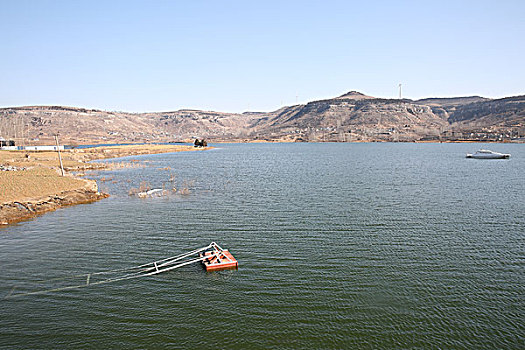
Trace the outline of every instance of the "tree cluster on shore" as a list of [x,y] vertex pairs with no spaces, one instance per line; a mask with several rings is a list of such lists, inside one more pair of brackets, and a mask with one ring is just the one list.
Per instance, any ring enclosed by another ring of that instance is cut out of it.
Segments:
[[195,139],[194,146],[195,147],[207,147],[207,141],[205,139],[199,140],[200,139]]

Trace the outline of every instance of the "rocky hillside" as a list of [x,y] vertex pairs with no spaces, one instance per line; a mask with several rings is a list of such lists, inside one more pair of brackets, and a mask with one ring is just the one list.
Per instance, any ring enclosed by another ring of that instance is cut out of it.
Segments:
[[525,116],[525,96],[519,96],[493,100],[478,101],[466,104],[459,105],[453,107],[443,106],[449,115],[448,119],[449,123],[464,123],[465,125],[476,124],[486,126],[496,126],[511,127],[523,123]]
[[426,105],[434,107],[438,106],[439,107],[452,107],[457,106],[464,105],[476,102],[490,101],[490,99],[477,96],[471,96],[467,97],[463,97],[443,98],[429,98],[417,100],[414,102],[422,105]]
[[17,138],[18,143],[50,143],[54,134],[59,133],[63,142],[72,144],[93,143],[189,141],[196,137],[209,139],[213,141],[242,141],[265,140],[296,141],[342,141],[377,140],[404,141],[448,139],[468,139],[499,140],[516,138],[525,133],[525,96],[491,99],[476,96],[452,98],[431,98],[419,100],[374,98],[355,91],[351,91],[343,95],[330,99],[314,101],[306,104],[284,107],[274,112],[237,114],[194,110],[183,110],[159,113],[136,113],[112,112],[90,109],[56,106],[13,107],[0,109],[0,137],[7,139]]
[[395,134],[398,139],[412,139],[433,133],[448,125],[447,119],[434,113],[431,107],[414,103],[410,100],[382,99],[361,95],[355,91],[336,98],[311,102],[305,105],[287,107],[271,113],[255,122],[251,127],[257,130],[260,135],[277,135],[281,134],[296,135],[301,135],[300,138],[306,141],[339,140],[339,141],[377,139],[389,138]]
[[159,141],[185,141],[197,137],[204,137],[216,139],[236,139],[244,136],[246,125],[255,117],[250,115],[189,110],[159,113],[138,113],[110,112],[98,110],[57,106],[32,106],[0,109],[0,135],[6,139],[17,138],[19,144],[24,140],[30,143],[50,143],[53,139],[53,135],[59,133],[62,142],[76,144],[93,143],[150,142]]

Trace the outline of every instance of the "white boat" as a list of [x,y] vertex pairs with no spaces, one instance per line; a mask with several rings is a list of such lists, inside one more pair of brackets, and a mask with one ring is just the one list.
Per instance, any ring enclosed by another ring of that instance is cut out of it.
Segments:
[[468,154],[467,153],[466,158],[487,159],[506,159],[510,157],[510,154],[504,154],[488,150],[484,150],[482,149],[472,154]]

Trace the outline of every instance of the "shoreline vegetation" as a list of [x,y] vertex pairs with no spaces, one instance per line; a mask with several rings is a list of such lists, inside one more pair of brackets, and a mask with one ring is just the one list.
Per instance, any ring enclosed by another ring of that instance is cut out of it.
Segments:
[[80,178],[83,172],[93,170],[102,170],[111,169],[111,164],[91,162],[96,160],[117,158],[131,156],[201,150],[206,150],[213,147],[196,147],[185,145],[143,145],[108,146],[77,149],[69,149],[61,151],[63,165],[65,172],[65,176],[61,176],[58,154],[54,151],[0,151],[0,227],[27,220],[45,213],[67,206],[95,202],[110,195],[99,191],[96,181]]

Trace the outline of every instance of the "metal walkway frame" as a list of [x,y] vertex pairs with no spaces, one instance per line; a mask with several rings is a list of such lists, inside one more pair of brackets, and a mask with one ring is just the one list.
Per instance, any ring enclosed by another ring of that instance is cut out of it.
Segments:
[[145,264],[133,267],[75,275],[63,278],[59,278],[37,281],[38,282],[55,282],[64,281],[74,278],[85,278],[85,283],[72,285],[29,292],[15,293],[17,286],[13,286],[10,291],[3,299],[7,299],[31,295],[35,295],[74,289],[126,280],[155,275],[173,270],[184,266],[203,261],[212,257],[219,257],[224,250],[216,243],[212,241],[209,245],[183,254],[155,261]]

